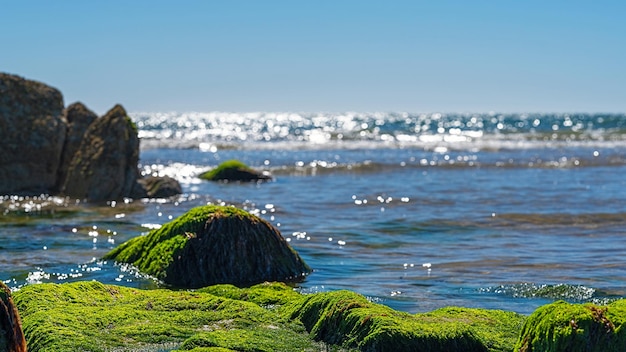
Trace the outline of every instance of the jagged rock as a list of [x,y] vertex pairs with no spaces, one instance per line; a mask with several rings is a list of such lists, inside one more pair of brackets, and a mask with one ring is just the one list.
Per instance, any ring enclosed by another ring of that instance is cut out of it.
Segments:
[[20,317],[12,299],[10,289],[0,280],[0,352],[26,352],[26,343],[22,329]]
[[136,128],[121,105],[117,105],[90,125],[85,134],[78,151],[74,155],[68,170],[66,179],[62,188],[62,193],[72,197],[86,199],[90,201],[99,201],[117,199],[129,197],[139,177],[139,172],[137,166],[139,155],[139,141]]
[[64,111],[64,116],[67,123],[67,134],[64,145],[59,168],[58,179],[59,184],[57,188],[60,189],[65,181],[70,164],[74,156],[79,149],[80,145],[89,126],[97,119],[97,115],[80,102],[77,102],[67,107]]
[[166,198],[177,195],[182,193],[182,189],[180,183],[175,179],[168,176],[159,177],[153,176],[150,176],[139,179],[137,182],[137,186],[133,192],[133,198]]
[[200,178],[211,181],[230,181],[241,182],[264,181],[273,179],[268,174],[254,170],[238,160],[229,160],[222,163],[217,167],[199,175]]
[[0,195],[11,194],[36,195],[45,194],[61,194],[92,201],[112,200],[127,197],[166,197],[183,192],[177,181],[166,178],[149,178],[138,182],[139,172],[137,165],[139,157],[139,141],[136,128],[121,105],[117,105],[101,118],[80,103],[75,103],[63,110],[63,97],[58,90],[45,84],[0,72]]
[[0,194],[38,194],[49,191],[56,183],[59,163],[66,134],[66,124],[62,116],[64,104],[62,94],[56,89],[42,83],[30,80],[14,75],[0,73]]
[[104,258],[132,264],[145,273],[153,276],[175,287],[188,288],[196,288],[216,284],[228,283],[240,286],[247,286],[266,281],[297,281],[312,271],[288,244],[276,228],[266,221],[245,211],[233,207],[219,206],[200,206],[192,209],[185,214],[146,235],[131,239],[107,254]]

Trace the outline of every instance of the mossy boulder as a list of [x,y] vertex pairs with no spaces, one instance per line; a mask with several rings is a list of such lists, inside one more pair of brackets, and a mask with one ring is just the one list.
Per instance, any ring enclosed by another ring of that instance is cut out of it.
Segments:
[[228,206],[200,206],[192,209],[178,218],[145,235],[129,240],[107,254],[104,258],[132,264],[142,272],[153,276],[172,286],[186,288],[195,288],[224,283],[228,283],[240,286],[247,286],[267,281],[298,281],[312,271],[295,251],[291,248],[276,228],[266,221],[243,210]]
[[491,310],[456,308],[452,307],[414,315],[396,311],[388,307],[370,302],[363,296],[347,291],[342,291],[301,295],[283,283],[266,283],[246,288],[238,288],[232,285],[217,285],[193,291],[177,291],[166,289],[146,290],[103,284],[94,281],[59,284],[27,285],[14,295],[15,302],[22,315],[29,351],[102,351],[125,350],[158,351],[172,350],[183,351],[250,351],[259,352],[282,351],[494,351],[511,351],[524,317],[514,313]]
[[299,319],[315,339],[349,348],[356,348],[363,351],[511,351],[524,319],[522,315],[511,312],[453,307],[440,309],[432,312],[412,315],[407,313],[396,311],[386,306],[369,302],[365,297],[349,291],[336,292],[308,295],[304,301],[292,311],[292,319]]
[[262,172],[256,171],[245,164],[237,160],[229,160],[222,163],[215,168],[199,175],[199,178],[211,181],[236,181],[243,182],[264,181],[271,180],[271,176]]
[[575,304],[559,301],[539,307],[529,317],[523,327],[518,341],[515,350],[521,352],[558,352],[562,351],[575,352],[599,352],[624,351],[626,347],[626,300],[618,300],[606,306],[600,306],[588,303],[584,304]]
[[10,289],[0,280],[0,352],[26,352],[26,342],[23,334],[20,317],[12,299]]

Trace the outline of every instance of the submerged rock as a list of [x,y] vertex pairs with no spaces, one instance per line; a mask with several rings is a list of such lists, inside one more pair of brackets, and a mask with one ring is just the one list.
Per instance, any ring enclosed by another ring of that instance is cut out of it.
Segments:
[[276,228],[266,221],[245,211],[233,207],[217,206],[201,206],[190,210],[185,214],[146,235],[129,240],[107,254],[104,258],[132,264],[142,271],[176,287],[194,288],[223,283],[246,286],[266,281],[297,281],[312,271],[288,244]]
[[624,351],[626,344],[626,300],[618,300],[606,306],[599,306],[592,304],[575,304],[559,301],[540,307],[532,313],[526,321],[521,331],[515,350],[519,352],[559,352],[563,351],[574,352],[601,352]]
[[265,181],[272,180],[271,176],[265,173],[254,170],[238,160],[230,160],[222,163],[215,168],[199,175],[200,178],[211,181],[227,181],[242,182]]
[[139,178],[139,171],[137,166],[139,157],[139,141],[136,128],[121,105],[117,105],[90,125],[85,134],[78,150],[71,161],[62,190],[63,194],[76,198],[98,201],[117,199],[130,196],[134,186]]
[[18,76],[0,73],[0,194],[40,194],[49,190],[54,187],[57,181],[57,175],[66,133],[66,124],[62,116],[64,104],[62,95],[59,90],[39,82],[28,80]]
[[26,342],[23,334],[20,317],[12,299],[10,289],[0,280],[0,352],[26,352]]
[[133,198],[166,198],[181,194],[182,192],[182,187],[178,181],[168,176],[157,177],[153,176],[148,176],[138,180],[138,184],[132,195]]
[[15,294],[15,302],[22,315],[27,342],[31,351],[78,351],[144,350],[249,351],[265,352],[276,351],[395,351],[511,351],[524,317],[513,313],[494,310],[470,309],[450,307],[427,313],[413,314],[398,312],[388,307],[370,302],[363,296],[346,291],[302,295],[282,283],[266,283],[242,289],[229,285],[212,286],[194,291],[174,291],[166,289],[145,290],[91,282],[27,285]]

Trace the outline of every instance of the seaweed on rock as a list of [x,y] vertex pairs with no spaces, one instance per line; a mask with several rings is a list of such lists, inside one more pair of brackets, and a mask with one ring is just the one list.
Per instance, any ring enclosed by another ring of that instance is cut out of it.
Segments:
[[131,239],[110,252],[103,258],[133,264],[141,271],[176,287],[196,288],[217,284],[227,283],[239,286],[247,286],[267,281],[297,281],[312,271],[295,251],[291,248],[275,227],[264,220],[235,207],[213,206],[203,206],[192,209],[182,216],[143,236]]
[[271,176],[264,173],[256,171],[245,164],[237,160],[229,160],[222,163],[215,168],[199,175],[199,178],[211,181],[237,181],[241,182],[262,181],[271,180]]
[[624,323],[626,319],[626,300],[618,300],[606,306],[599,306],[592,304],[573,304],[562,301],[552,303],[540,307],[531,314],[522,328],[519,339],[515,347],[515,351],[522,352],[540,351],[545,352],[558,352],[562,351],[575,352],[599,352],[624,351],[626,344],[626,332]]
[[339,291],[328,293],[314,294],[306,297],[304,302],[293,309],[291,318],[300,320],[315,339],[352,348],[357,348],[361,351],[501,351],[511,351],[524,317],[512,312],[462,308],[446,308],[427,313],[413,315],[397,311],[385,306],[369,302],[365,297],[349,291]]
[[130,350],[156,351],[165,350],[192,351],[252,351],[256,352],[285,351],[395,351],[511,351],[524,317],[511,312],[451,307],[414,315],[397,311],[385,306],[369,302],[364,296],[347,291],[342,291],[302,295],[283,283],[266,283],[242,289],[231,285],[218,285],[194,291],[177,291],[166,289],[147,290],[103,284],[94,281],[57,284],[27,285],[14,294],[15,303],[22,315],[24,329],[29,351],[97,351]]

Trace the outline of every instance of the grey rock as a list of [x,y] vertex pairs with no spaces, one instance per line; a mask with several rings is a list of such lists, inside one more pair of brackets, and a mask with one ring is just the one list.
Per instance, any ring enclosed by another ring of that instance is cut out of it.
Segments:
[[0,194],[36,194],[48,192],[56,183],[59,164],[66,134],[66,121],[61,117],[64,105],[62,94],[56,89],[42,83],[30,80],[14,75],[0,73]]

